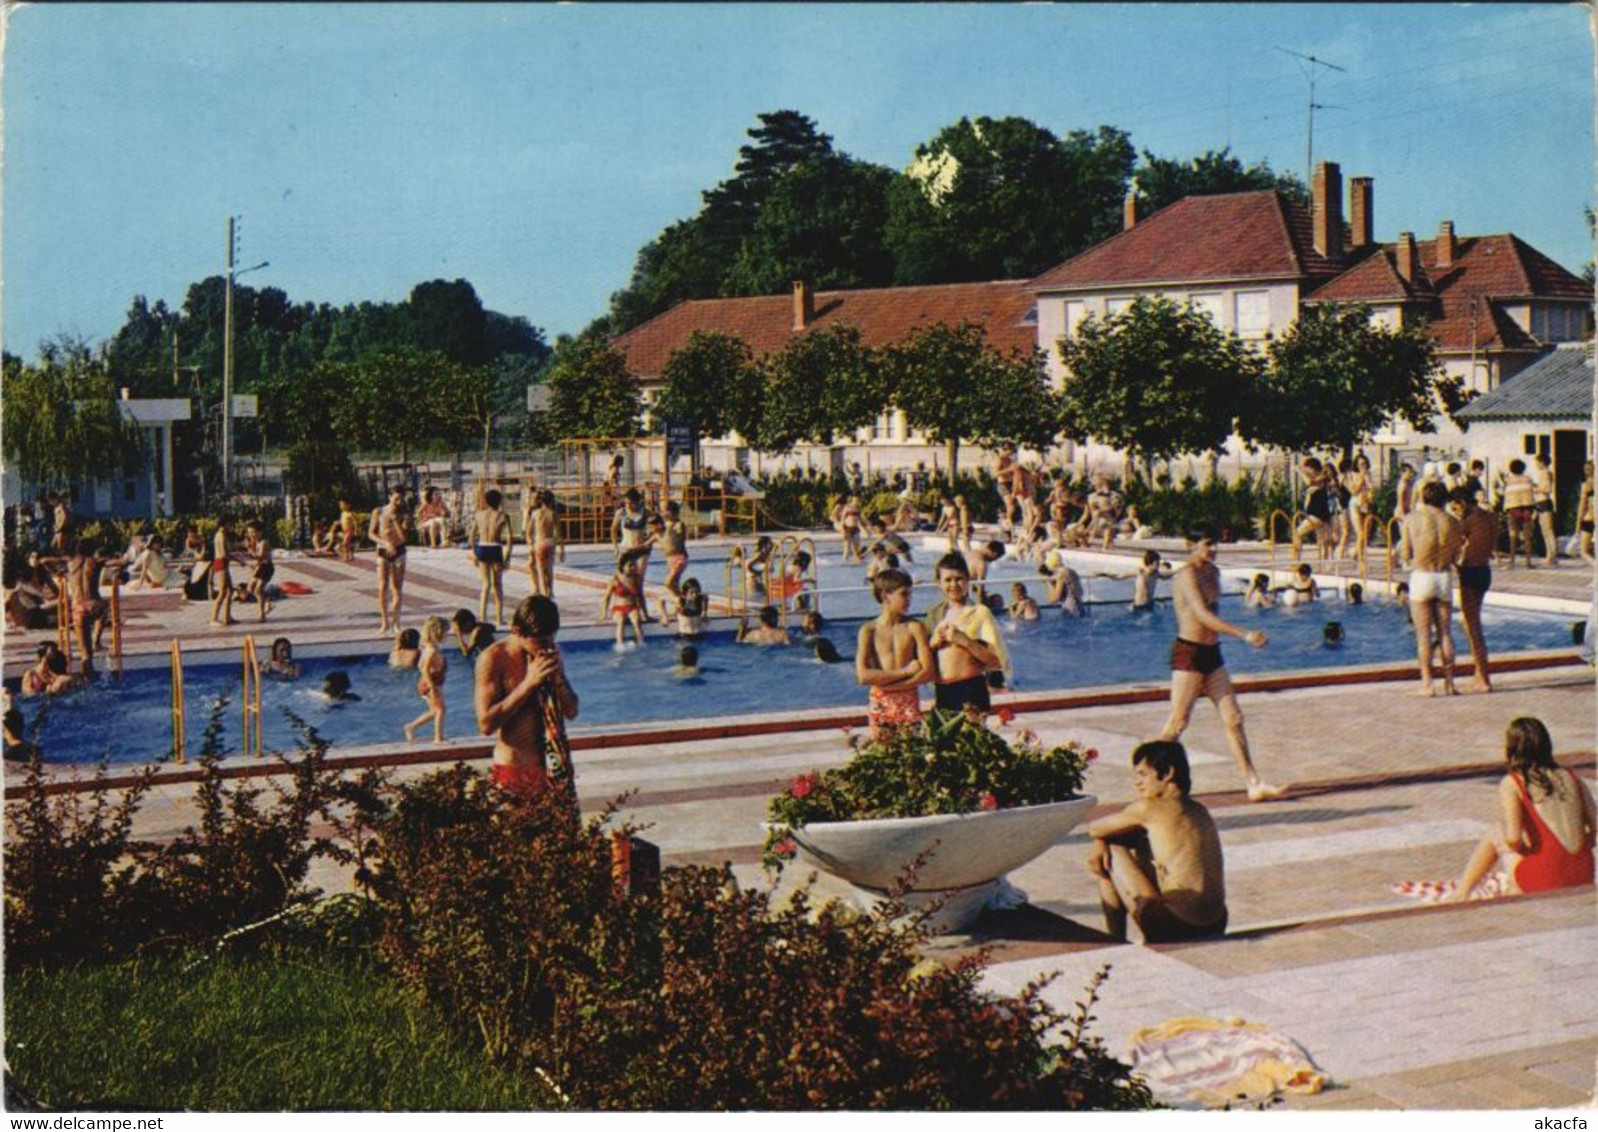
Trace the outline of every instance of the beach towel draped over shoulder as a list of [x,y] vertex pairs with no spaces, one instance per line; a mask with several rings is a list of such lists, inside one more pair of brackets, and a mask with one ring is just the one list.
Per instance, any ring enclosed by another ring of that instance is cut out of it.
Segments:
[[951,624],[953,628],[985,644],[995,652],[1007,680],[1013,675],[1011,661],[1001,630],[990,609],[983,605],[973,603],[957,607],[945,606],[941,622]]
[[1264,1025],[1231,1018],[1184,1017],[1138,1030],[1131,1035],[1129,1058],[1134,1071],[1146,1081],[1157,1100],[1181,1108],[1209,1108],[1264,1101],[1279,1092],[1304,1095],[1322,1092],[1328,1081],[1301,1046],[1288,1035]]

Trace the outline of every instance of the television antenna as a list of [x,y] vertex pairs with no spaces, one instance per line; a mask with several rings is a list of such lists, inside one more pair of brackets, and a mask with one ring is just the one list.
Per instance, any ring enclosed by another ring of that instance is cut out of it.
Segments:
[[1306,154],[1306,185],[1313,184],[1313,146],[1315,111],[1321,109],[1340,109],[1344,107],[1327,104],[1320,104],[1315,101],[1316,67],[1323,67],[1343,73],[1347,73],[1347,69],[1318,57],[1277,46],[1277,50],[1294,57],[1300,61],[1309,83],[1309,98],[1307,108],[1308,120]]

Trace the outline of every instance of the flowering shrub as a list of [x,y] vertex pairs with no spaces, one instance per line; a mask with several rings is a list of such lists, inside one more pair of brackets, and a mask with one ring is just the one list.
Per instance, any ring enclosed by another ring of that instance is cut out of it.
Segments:
[[1010,998],[985,994],[979,983],[986,959],[980,952],[949,964],[925,961],[920,951],[929,929],[895,924],[892,911],[864,916],[836,903],[819,907],[804,891],[778,909],[769,892],[741,889],[727,868],[666,868],[659,892],[625,897],[614,882],[610,831],[548,795],[523,802],[490,787],[478,773],[459,766],[400,789],[399,800],[380,823],[374,883],[388,918],[382,951],[391,968],[497,1062],[541,1085],[552,1107],[600,1110],[1032,1109],[1152,1108],[1147,1090],[1084,1032],[1099,980],[1074,1018],[1061,1017],[1042,997],[1043,981]]
[[[772,827],[766,842],[765,862],[773,866],[795,851],[789,830],[811,823],[960,813],[1059,802],[1079,793],[1086,766],[1098,753],[1072,742],[1045,749],[1034,732],[1022,729],[1013,743],[966,714],[934,711],[920,725],[896,728],[867,743],[851,738],[856,754],[845,766],[800,776],[768,805]],[[1000,710],[1001,723],[1008,724],[1010,713]]]

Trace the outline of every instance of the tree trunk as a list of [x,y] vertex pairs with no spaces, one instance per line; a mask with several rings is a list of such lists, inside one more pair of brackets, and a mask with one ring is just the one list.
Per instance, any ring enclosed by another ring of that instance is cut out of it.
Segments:
[[946,452],[948,463],[948,471],[949,483],[952,491],[958,470],[958,458],[960,442],[957,437],[946,441]]

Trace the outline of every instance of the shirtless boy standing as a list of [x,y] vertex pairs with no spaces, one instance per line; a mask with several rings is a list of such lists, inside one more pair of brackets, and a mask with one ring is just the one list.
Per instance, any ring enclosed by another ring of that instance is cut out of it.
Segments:
[[921,623],[907,620],[911,599],[911,578],[902,571],[890,568],[879,571],[873,582],[873,594],[883,609],[879,617],[861,625],[857,641],[856,670],[857,683],[868,687],[869,708],[868,713],[872,738],[877,738],[885,728],[913,724],[921,720],[917,687],[933,679],[935,669],[926,629]]
[[468,539],[479,573],[481,584],[477,617],[479,621],[486,618],[488,596],[492,591],[495,601],[497,622],[503,623],[503,571],[509,564],[512,545],[509,519],[501,509],[502,496],[496,489],[488,489],[483,496],[483,507],[474,512],[468,527]]
[[972,709],[985,714],[992,706],[986,674],[1004,669],[1008,663],[1001,632],[990,610],[984,605],[969,603],[970,579],[965,557],[957,552],[950,552],[937,561],[936,578],[944,599],[931,609],[925,622],[929,630],[929,643],[937,662],[935,704],[938,709],[958,711]]
[[391,489],[389,504],[373,513],[368,536],[374,545],[377,558],[378,596],[381,623],[378,636],[389,638],[400,629],[408,534],[407,527],[408,516],[403,486],[397,485]]
[[[563,742],[563,721],[577,718],[579,701],[567,678],[553,638],[559,629],[559,612],[554,602],[543,595],[529,595],[514,610],[510,636],[489,646],[477,664],[475,676],[475,711],[481,734],[495,736],[491,779],[509,793],[528,798],[550,788],[551,782],[546,764],[551,745],[566,787],[575,796],[570,753]],[[550,743],[551,715],[554,719],[556,742]]]
[[1171,648],[1172,686],[1170,716],[1159,738],[1169,743],[1179,739],[1189,721],[1192,707],[1200,693],[1207,695],[1219,711],[1233,756],[1245,776],[1249,800],[1256,803],[1282,797],[1286,790],[1261,780],[1251,760],[1243,718],[1217,641],[1222,634],[1242,639],[1257,649],[1269,643],[1263,631],[1241,629],[1220,618],[1216,611],[1221,593],[1220,572],[1214,561],[1216,539],[1212,530],[1200,526],[1186,533],[1190,554],[1185,567],[1174,573],[1172,584],[1173,603],[1179,633]]
[[1443,509],[1449,494],[1440,481],[1433,480],[1422,485],[1419,504],[1403,522],[1403,545],[1411,566],[1409,597],[1422,683],[1419,696],[1434,696],[1432,665],[1434,629],[1445,694],[1457,694],[1453,679],[1454,650],[1450,626],[1453,578],[1452,569],[1464,545],[1464,530],[1459,520]]
[[1132,752],[1134,788],[1139,798],[1120,812],[1090,824],[1087,831],[1094,841],[1087,868],[1098,878],[1107,934],[1125,942],[1128,916],[1138,925],[1145,943],[1162,943],[1222,936],[1227,924],[1223,853],[1218,832],[1208,809],[1191,798],[1191,774],[1182,744],[1164,740],[1143,743]]
[[1461,614],[1471,651],[1475,670],[1473,690],[1485,693],[1491,691],[1488,667],[1488,653],[1481,622],[1481,609],[1492,580],[1491,564],[1499,536],[1499,525],[1495,514],[1478,506],[1476,492],[1466,483],[1450,494],[1451,512],[1460,520],[1463,538],[1458,574]]

